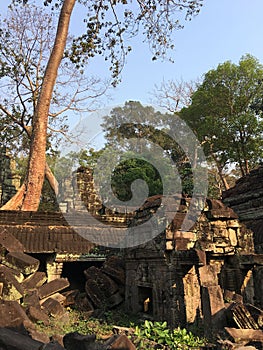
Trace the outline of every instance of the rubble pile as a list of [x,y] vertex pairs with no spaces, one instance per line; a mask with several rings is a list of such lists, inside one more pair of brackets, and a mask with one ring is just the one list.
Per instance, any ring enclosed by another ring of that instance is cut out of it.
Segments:
[[253,231],[254,235],[255,252],[259,254],[263,254],[263,185],[262,187],[263,179],[263,166],[261,166],[256,169],[252,170],[249,174],[243,177],[236,182],[236,185],[223,193],[223,199],[224,203],[232,208],[238,215],[241,222],[245,223],[247,227]]
[[[41,323],[47,326],[50,322],[50,316],[62,322],[69,322],[69,316],[66,306],[75,303],[76,291],[69,290],[62,292],[70,286],[68,278],[58,278],[48,281],[46,273],[39,270],[40,261],[24,252],[24,246],[10,233],[3,228],[0,234],[0,349],[8,349],[18,350],[51,349],[55,350],[64,349],[94,349],[98,350],[115,349],[136,349],[125,335],[113,336],[102,344],[96,341],[96,335],[81,335],[77,333],[66,334],[60,342],[51,341],[48,335],[41,333],[37,330],[36,324]],[[87,280],[86,285],[87,296],[85,302],[85,310],[87,315],[93,313],[95,309],[103,310],[117,306],[124,300],[124,286],[125,280],[124,263],[119,257],[111,256],[100,269],[93,266],[84,271]]]
[[0,321],[0,327],[9,327],[13,328],[24,327],[34,340],[45,342],[49,342],[49,337],[37,331],[35,324],[40,322],[46,325],[49,323],[49,316],[60,318],[67,318],[67,311],[63,305],[67,305],[67,295],[71,294],[67,291],[64,295],[60,292],[69,286],[69,281],[65,278],[59,278],[51,281],[47,281],[47,277],[45,272],[38,271],[40,262],[32,256],[25,254],[23,245],[13,236],[5,230],[0,231]]
[[255,349],[263,349],[263,311],[253,305],[248,303],[244,303],[242,295],[239,294],[233,291],[227,290],[222,291],[218,281],[217,272],[215,267],[210,265],[203,265],[199,270],[202,298],[204,323],[205,327],[205,333],[208,338],[212,338],[216,333],[219,337],[219,343],[223,348],[225,347],[229,349],[238,349],[239,346],[250,346]]
[[116,256],[110,256],[103,265],[100,269],[94,266],[87,269],[84,272],[86,279],[85,289],[87,297],[86,298],[86,311],[92,313],[95,309],[100,310],[111,309],[119,305],[124,301],[125,293],[125,268],[123,259]]

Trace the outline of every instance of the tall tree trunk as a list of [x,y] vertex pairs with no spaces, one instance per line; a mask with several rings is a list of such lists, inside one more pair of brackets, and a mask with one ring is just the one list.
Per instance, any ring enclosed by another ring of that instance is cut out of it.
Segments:
[[36,211],[38,208],[44,179],[46,160],[46,146],[47,130],[49,109],[53,91],[57,76],[58,69],[62,59],[68,34],[70,19],[76,0],[64,0],[60,14],[56,36],[54,45],[46,68],[42,86],[38,99],[36,111],[33,118],[33,123],[32,136],[30,146],[30,153],[29,162],[25,184],[25,193],[21,209],[27,211]]
[[224,174],[223,171],[222,167],[220,163],[216,158],[216,157],[212,152],[211,155],[216,165],[218,170],[218,174],[223,186],[224,190],[228,190],[230,187]]

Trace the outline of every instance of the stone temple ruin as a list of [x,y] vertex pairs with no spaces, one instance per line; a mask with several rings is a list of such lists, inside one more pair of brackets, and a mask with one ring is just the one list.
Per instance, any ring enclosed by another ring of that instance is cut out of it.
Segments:
[[[25,248],[25,253],[38,258],[45,263],[49,281],[63,276],[63,270],[66,264],[84,261],[94,265],[86,275],[90,285],[86,289],[88,297],[88,306],[92,312],[109,297],[104,292],[111,286],[114,303],[108,307],[113,307],[124,301],[126,310],[149,319],[167,321],[171,327],[194,325],[204,327],[205,335],[209,338],[216,332],[225,328],[232,339],[242,337],[243,329],[249,329],[256,332],[263,327],[263,277],[262,233],[263,217],[263,167],[259,167],[246,177],[238,181],[235,187],[224,193],[223,201],[208,199],[200,217],[187,232],[182,230],[181,226],[189,207],[190,198],[182,198],[173,220],[165,230],[152,240],[134,248],[114,250],[107,249],[96,251],[100,247],[78,235],[73,226],[86,226],[92,236],[101,229],[99,221],[95,231],[93,226],[88,227],[87,222],[81,220],[81,210],[88,208],[92,215],[104,224],[114,225],[115,228],[136,225],[146,221],[161,206],[161,196],[155,196],[148,199],[140,209],[132,213],[119,214],[117,207],[115,212],[109,210],[102,205],[95,192],[90,171],[82,167],[76,175],[77,181],[74,188],[70,180],[64,182],[61,210],[65,213],[24,213],[0,211],[0,228],[9,231]],[[101,267],[107,255],[116,254],[124,258],[126,278],[116,267],[110,267],[114,284],[103,278],[105,271]],[[66,215],[73,212],[78,209],[79,216],[75,216],[75,223],[68,225],[65,219]],[[262,334],[255,333],[254,338],[262,341]]]

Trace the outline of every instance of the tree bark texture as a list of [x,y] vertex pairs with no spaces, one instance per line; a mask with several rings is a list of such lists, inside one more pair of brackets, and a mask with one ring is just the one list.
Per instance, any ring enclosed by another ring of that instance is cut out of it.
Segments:
[[45,172],[46,160],[46,143],[47,135],[48,117],[51,99],[58,72],[58,69],[62,59],[68,34],[68,30],[71,16],[76,0],[64,0],[59,19],[55,41],[45,72],[43,82],[39,96],[36,111],[33,117],[33,123],[32,136],[30,146],[30,153],[29,162],[26,179],[25,180],[25,193],[21,209],[25,211],[36,211],[39,205]]

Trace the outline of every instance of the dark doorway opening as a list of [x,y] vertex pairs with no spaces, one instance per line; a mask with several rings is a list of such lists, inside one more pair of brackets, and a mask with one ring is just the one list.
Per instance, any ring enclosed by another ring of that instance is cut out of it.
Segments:
[[67,277],[70,283],[70,287],[67,289],[77,289],[81,292],[85,292],[85,286],[86,278],[85,280],[84,270],[85,270],[92,266],[99,268],[102,266],[103,262],[102,261],[96,262],[98,261],[93,261],[89,262],[85,261],[76,261],[72,262],[64,262],[63,264],[62,277]]

